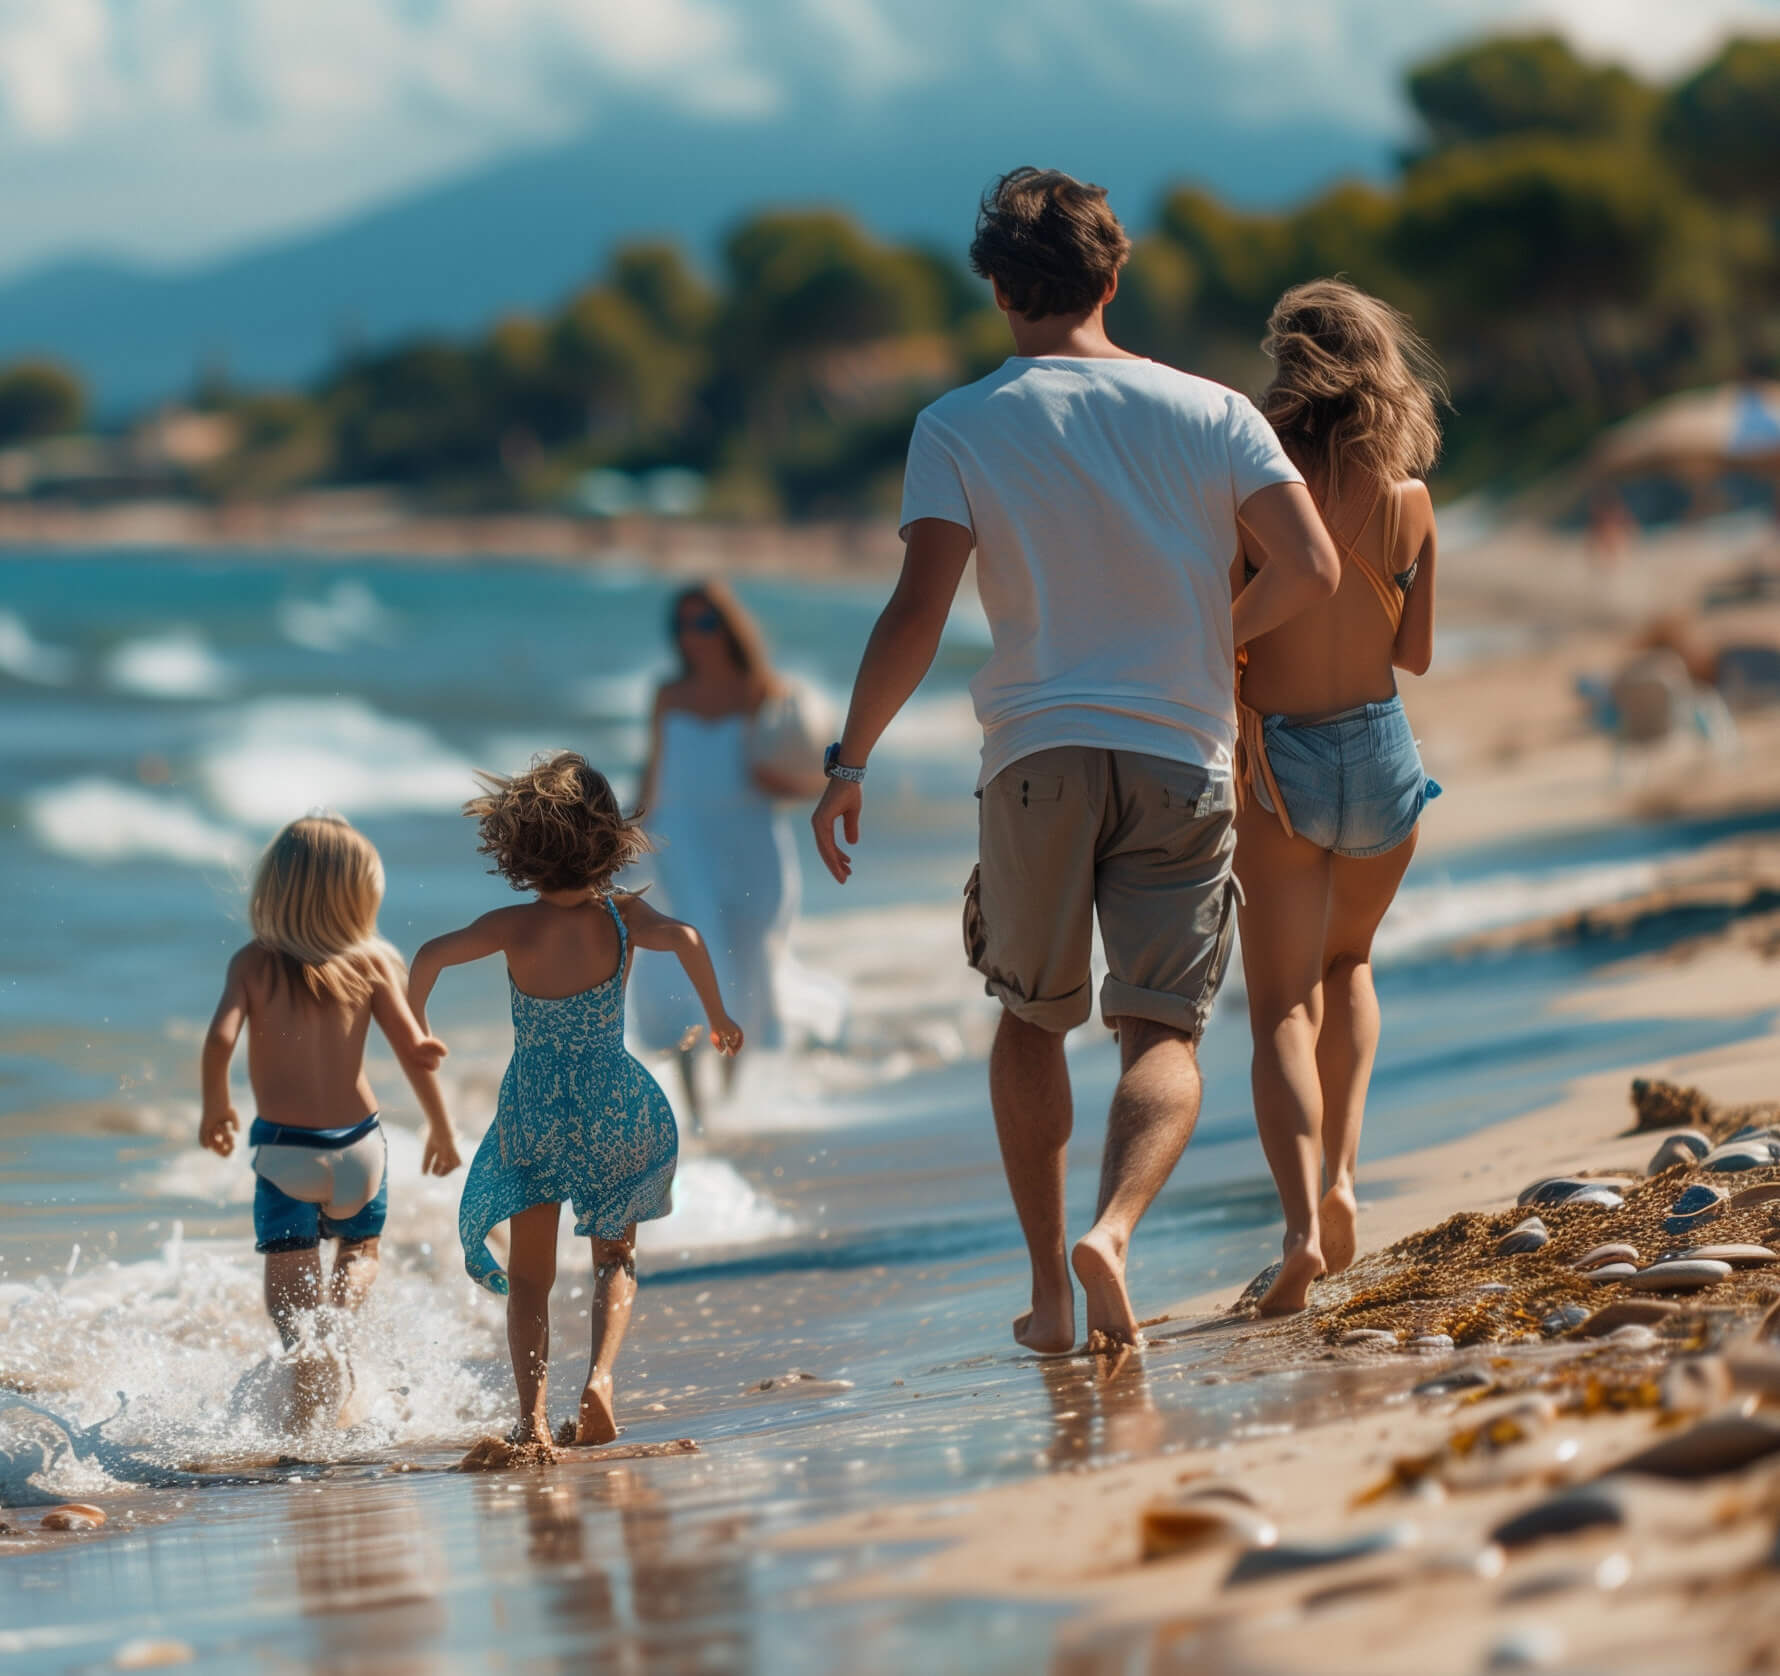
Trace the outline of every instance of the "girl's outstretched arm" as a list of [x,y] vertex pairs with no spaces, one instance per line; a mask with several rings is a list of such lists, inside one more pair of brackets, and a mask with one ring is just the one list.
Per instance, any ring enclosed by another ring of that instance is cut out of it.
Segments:
[[443,1043],[425,1032],[405,998],[404,974],[393,954],[381,963],[381,981],[372,996],[372,1014],[392,1049],[422,1109],[428,1127],[423,1153],[423,1174],[445,1176],[461,1164],[455,1135],[435,1071],[447,1052]]
[[426,1004],[442,970],[449,966],[466,963],[501,952],[507,945],[506,929],[514,909],[501,909],[485,915],[466,927],[430,940],[417,953],[410,969],[407,986],[407,1002],[421,1030],[426,1031]]
[[617,903],[634,946],[677,955],[706,1012],[713,1046],[726,1055],[735,1055],[744,1045],[743,1032],[725,1010],[716,975],[703,939],[694,927],[659,913],[639,896],[618,896]]
[[233,1106],[229,1084],[229,1070],[232,1056],[247,1018],[248,1003],[244,967],[254,952],[251,948],[238,951],[229,964],[223,992],[204,1040],[201,1059],[202,1112],[199,1140],[201,1146],[225,1157],[233,1153],[240,1120]]

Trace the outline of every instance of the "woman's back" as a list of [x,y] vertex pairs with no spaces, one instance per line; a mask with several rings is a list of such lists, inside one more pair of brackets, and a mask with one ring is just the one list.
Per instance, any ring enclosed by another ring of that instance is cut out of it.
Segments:
[[1343,560],[1342,578],[1333,596],[1250,644],[1242,680],[1243,703],[1261,713],[1313,718],[1335,715],[1364,704],[1388,701],[1396,691],[1394,667],[1419,661],[1404,659],[1401,628],[1415,629],[1414,574],[1433,535],[1433,512],[1425,486],[1411,479],[1388,492],[1357,474],[1350,474],[1339,498],[1317,494],[1318,504]]

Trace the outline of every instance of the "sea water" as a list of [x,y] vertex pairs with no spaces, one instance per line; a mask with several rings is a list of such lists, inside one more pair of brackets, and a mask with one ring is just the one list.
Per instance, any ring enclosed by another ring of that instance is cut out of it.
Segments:
[[[243,941],[245,876],[270,832],[313,807],[339,808],[378,844],[390,874],[383,928],[404,950],[513,897],[484,871],[459,808],[476,767],[511,769],[542,749],[580,748],[626,789],[637,783],[673,584],[639,570],[502,563],[312,562],[165,553],[11,558],[0,569],[0,859],[8,922],[0,948],[0,1507],[80,1497],[133,1511],[135,1533],[57,1552],[0,1554],[0,1652],[40,1669],[100,1663],[151,1622],[219,1670],[262,1655],[321,1670],[395,1644],[446,1667],[581,1668],[590,1653],[622,1651],[641,1668],[828,1668],[874,1637],[852,1668],[1029,1668],[1048,1620],[994,1608],[839,1607],[828,1585],[896,1556],[791,1557],[764,1539],[814,1517],[896,1496],[934,1496],[936,1541],[949,1499],[1022,1475],[1216,1439],[1317,1400],[1306,1374],[1220,1383],[1194,1338],[1165,1339],[1111,1382],[1084,1364],[1041,1365],[1014,1353],[1006,1323],[1022,1304],[1023,1259],[986,1109],[983,1060],[996,1011],[964,968],[956,923],[974,838],[975,740],[966,684],[987,643],[979,612],[955,611],[933,674],[875,759],[857,873],[844,891],[822,874],[797,813],[806,884],[796,960],[826,1010],[784,1055],[750,1056],[737,1096],[685,1150],[673,1216],[643,1231],[641,1299],[618,1385],[627,1442],[694,1436],[704,1453],[542,1483],[391,1473],[392,1466],[439,1467],[512,1414],[500,1306],[462,1277],[452,1180],[421,1178],[417,1112],[380,1044],[370,1064],[391,1132],[391,1209],[381,1278],[351,1340],[357,1395],[349,1428],[287,1437],[267,1393],[275,1345],[251,1248],[249,1167],[196,1149],[196,1051],[230,951]],[[1598,1021],[1549,1008],[1606,957],[1592,945],[1457,957],[1456,937],[1642,889],[1663,859],[1729,827],[1678,825],[1548,839],[1416,863],[1378,941],[1386,1035],[1369,1112],[1364,1164],[1534,1108],[1576,1074],[1746,1036],[1768,1019]],[[1239,969],[1207,1032],[1205,1109],[1193,1147],[1143,1227],[1131,1272],[1140,1312],[1257,1270],[1278,1247],[1278,1209],[1252,1132]],[[757,580],[742,587],[785,667],[842,696],[883,588]],[[487,1125],[511,1038],[500,972],[452,972],[432,1003],[453,1111],[471,1140]],[[1070,1039],[1078,1118],[1068,1183],[1074,1224],[1089,1218],[1115,1047],[1095,1025]],[[571,1410],[586,1340],[587,1260],[564,1236],[552,1408]]]

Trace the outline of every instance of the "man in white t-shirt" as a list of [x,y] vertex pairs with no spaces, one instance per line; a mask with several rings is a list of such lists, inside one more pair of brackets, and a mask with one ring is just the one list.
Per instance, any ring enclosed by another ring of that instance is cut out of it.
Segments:
[[[904,571],[864,653],[843,738],[829,752],[830,784],[813,818],[819,850],[841,883],[853,867],[833,828],[856,844],[868,753],[927,672],[972,548],[993,650],[971,686],[983,733],[979,865],[965,893],[968,956],[1004,1009],[990,1061],[991,1098],[1004,1164],[1032,1263],[1031,1309],[1014,1323],[1015,1339],[1036,1353],[1066,1353],[1076,1342],[1072,1266],[1085,1291],[1089,1345],[1134,1343],[1138,1324],[1124,1285],[1130,1236],[1190,1140],[1201,1099],[1196,1047],[1226,965],[1234,927],[1234,649],[1334,591],[1340,562],[1300,477],[1257,410],[1235,391],[1118,350],[1102,321],[1130,243],[1100,190],[1058,173],[1020,169],[998,181],[982,202],[971,258],[1007,316],[1017,352],[994,374],[937,400],[919,416],[909,448],[903,504]],[[1089,959],[1096,914],[1109,967],[1100,1010],[1120,1038],[1122,1075],[1110,1107],[1096,1223],[1069,1252],[1065,1233],[1065,1159],[1073,1115],[1063,1036],[1091,1015]],[[1257,575],[1232,610],[1230,577],[1240,521]]]

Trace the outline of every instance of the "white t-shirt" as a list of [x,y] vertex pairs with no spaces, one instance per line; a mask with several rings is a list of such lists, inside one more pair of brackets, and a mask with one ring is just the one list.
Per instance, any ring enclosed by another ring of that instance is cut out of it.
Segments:
[[923,518],[944,519],[973,532],[979,591],[992,633],[992,653],[970,686],[984,736],[980,785],[1024,755],[1065,744],[1123,750],[1202,765],[1215,774],[1230,774],[1235,732],[1230,570],[1238,545],[1237,508],[1259,488],[1303,480],[1256,407],[1234,390],[1145,359],[1052,357],[1008,359],[993,375],[942,396],[919,415],[909,447],[901,516],[903,529]]

